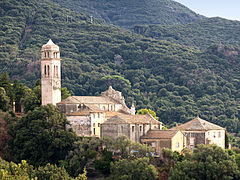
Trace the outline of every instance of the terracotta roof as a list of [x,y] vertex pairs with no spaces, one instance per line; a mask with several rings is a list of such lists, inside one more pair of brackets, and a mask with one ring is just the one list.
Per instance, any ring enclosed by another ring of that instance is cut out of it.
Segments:
[[116,101],[107,97],[99,96],[73,96],[69,97],[58,103],[59,104],[82,104],[80,103],[89,104],[109,104],[111,103],[118,104],[120,103]]
[[104,112],[104,111],[100,109],[101,108],[95,105],[91,105],[87,104],[87,107],[91,108],[89,109],[93,111],[91,112]]
[[121,116],[123,114],[127,114],[123,112],[111,111],[105,111],[106,113],[106,119],[109,119],[114,116]]
[[103,123],[110,124],[119,124],[123,123],[132,124],[147,124],[151,122],[153,124],[160,124],[162,123],[158,121],[148,114],[142,115],[131,115],[120,113],[118,113],[118,114],[110,118],[106,121]]
[[142,136],[141,139],[170,139],[174,137],[177,133],[178,132],[180,131],[178,130],[149,130],[146,135]]
[[219,126],[204,120],[198,117],[186,123],[176,127],[170,129],[176,129],[188,131],[192,131],[194,130],[199,131],[216,130],[224,130],[226,129]]
[[79,104],[79,101],[75,98],[73,97],[75,96],[71,96],[67,98],[56,104]]
[[82,110],[71,113],[70,113],[66,115],[75,116],[88,116],[91,114],[89,113],[93,111],[89,109],[84,109]]

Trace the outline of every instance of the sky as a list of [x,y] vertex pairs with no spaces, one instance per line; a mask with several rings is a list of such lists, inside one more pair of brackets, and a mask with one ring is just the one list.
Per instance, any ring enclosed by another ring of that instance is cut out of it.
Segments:
[[240,22],[240,0],[174,0],[186,6],[195,12],[199,14],[203,15],[207,17],[215,17],[217,16],[222,17],[228,19],[235,20],[239,20]]

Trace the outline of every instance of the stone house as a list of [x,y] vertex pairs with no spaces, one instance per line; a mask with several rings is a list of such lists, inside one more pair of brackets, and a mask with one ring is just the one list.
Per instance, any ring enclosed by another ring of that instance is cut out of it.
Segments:
[[158,130],[162,129],[162,123],[155,119],[151,114],[139,115],[132,115],[120,113],[116,113],[115,116],[113,116],[103,123],[101,125],[101,138],[108,137],[115,139],[120,136],[124,135],[128,137],[131,140],[135,142],[140,142],[140,137],[144,135],[151,129],[158,129]]
[[175,127],[171,129],[174,130],[181,130],[185,135],[187,139],[186,146],[192,150],[199,144],[215,144],[221,147],[221,148],[225,148],[225,135],[226,129],[197,117],[197,118],[194,119],[186,123]]
[[153,149],[155,149],[155,153],[157,156],[161,154],[162,147],[163,148],[168,148],[172,150],[172,151],[176,151],[181,152],[186,146],[186,138],[184,134],[179,130],[160,130],[152,129],[147,132],[147,134],[141,137],[141,143],[146,144],[152,146]]
[[70,123],[70,127],[76,132],[78,136],[95,136],[100,137],[100,124],[101,124],[116,113],[132,115],[136,114],[135,113],[135,108],[132,104],[131,110],[126,106],[124,97],[121,94],[121,92],[115,90],[110,86],[108,90],[101,93],[101,96],[72,96],[56,104],[62,113],[66,114],[67,119]]

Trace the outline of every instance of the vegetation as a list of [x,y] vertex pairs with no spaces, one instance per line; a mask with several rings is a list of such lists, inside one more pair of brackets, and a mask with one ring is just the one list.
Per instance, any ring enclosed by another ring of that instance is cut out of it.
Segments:
[[140,0],[141,1],[127,0],[104,0],[100,1],[94,0],[80,0],[82,1],[70,0],[66,1],[62,0],[52,0],[58,3],[63,7],[67,7],[77,12],[86,14],[91,16],[104,19],[106,23],[128,28],[136,24],[160,24],[164,25],[177,24],[181,24],[194,21],[203,18],[203,17],[195,13],[186,7],[181,4],[174,1],[168,0],[150,0],[146,1]]
[[164,124],[169,125],[175,122],[183,123],[199,115],[201,118],[227,128],[231,132],[239,132],[240,109],[238,105],[239,97],[239,67],[240,50],[234,47],[218,46],[212,46],[203,51],[196,50],[165,41],[150,39],[116,27],[103,25],[95,21],[92,25],[87,16],[75,13],[61,7],[47,0],[41,1],[1,1],[1,15],[0,20],[2,25],[0,31],[2,32],[0,54],[0,72],[7,71],[12,79],[16,78],[29,87],[33,86],[32,82],[40,77],[39,64],[41,46],[48,41],[48,37],[52,38],[54,42],[60,46],[62,59],[62,85],[67,88],[72,95],[98,95],[110,85],[122,92],[129,107],[134,100],[137,109],[145,108],[153,110]]
[[194,152],[189,154],[188,158],[181,162],[177,162],[175,166],[171,170],[169,180],[175,179],[239,179],[240,177],[240,172],[238,166],[236,162],[236,156],[233,151],[224,150],[219,147],[215,145],[210,146],[200,145],[199,145],[197,149],[194,150]]
[[156,25],[136,25],[131,29],[136,33],[149,37],[161,40],[165,40],[199,49],[205,49],[215,44],[219,44],[226,45],[235,46],[239,47],[239,43],[240,39],[239,40],[240,33],[236,30],[240,28],[240,21],[234,21],[228,20],[221,18],[218,17],[214,18],[205,18],[200,20],[185,24],[180,24],[168,26]]
[[24,159],[34,166],[45,165],[48,163],[54,164],[58,164],[59,160],[63,160],[67,154],[72,148],[72,143],[76,140],[76,136],[74,132],[70,131],[71,129],[66,130],[67,121],[65,116],[60,113],[59,109],[55,106],[51,105],[44,106],[38,107],[33,110],[28,112],[25,117],[16,120],[16,122],[12,122],[12,126],[9,133],[11,135],[11,139],[9,143],[9,148],[11,156],[14,162],[19,162]]

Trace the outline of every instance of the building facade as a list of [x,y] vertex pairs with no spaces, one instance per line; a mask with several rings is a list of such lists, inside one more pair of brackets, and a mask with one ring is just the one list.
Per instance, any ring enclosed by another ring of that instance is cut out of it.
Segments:
[[158,130],[154,129],[147,132],[147,134],[142,136],[141,139],[141,143],[146,144],[150,146],[155,150],[155,154],[158,155],[160,155],[163,148],[168,148],[172,150],[172,151],[176,151],[181,152],[186,146],[186,138],[184,134],[179,130]]
[[62,113],[66,114],[67,119],[70,123],[70,127],[76,132],[78,136],[93,136],[100,137],[100,125],[108,119],[117,114],[130,115],[135,115],[135,107],[128,108],[126,104],[125,105],[125,100],[121,93],[121,92],[114,90],[110,85],[109,89],[101,93],[101,96],[72,96],[56,104]]
[[47,44],[46,44],[42,46],[41,57],[41,85],[42,101],[42,105],[52,104],[55,105],[59,102],[61,101],[61,63],[59,47],[53,43],[51,39],[50,39]]
[[198,145],[201,144],[215,144],[222,148],[225,148],[225,137],[226,129],[197,117],[197,118],[194,119],[186,123],[175,127],[171,129],[174,130],[180,130],[183,132],[187,139],[186,146],[192,150]]
[[151,114],[139,115],[131,115],[123,114],[119,113],[109,119],[103,123],[101,125],[101,138],[108,137],[114,139],[115,139],[120,136],[124,135],[128,137],[131,140],[135,142],[140,142],[140,140],[141,136],[145,135],[150,129],[158,129],[158,130],[162,129],[162,123],[156,120]]

